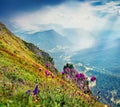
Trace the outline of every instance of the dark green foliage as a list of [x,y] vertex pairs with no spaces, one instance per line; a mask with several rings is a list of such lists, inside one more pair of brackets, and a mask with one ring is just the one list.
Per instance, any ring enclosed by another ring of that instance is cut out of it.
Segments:
[[68,67],[71,69],[75,68],[74,67],[73,64],[68,63],[62,68],[64,69]]

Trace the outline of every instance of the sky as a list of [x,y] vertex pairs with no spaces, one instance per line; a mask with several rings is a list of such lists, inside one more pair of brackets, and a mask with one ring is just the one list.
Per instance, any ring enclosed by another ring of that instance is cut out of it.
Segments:
[[[117,34],[120,34],[120,0],[0,0],[0,21],[6,24],[13,32],[14,33],[18,34],[22,33],[27,34],[31,34],[37,32],[39,32],[52,29],[54,30],[63,36],[70,37],[70,35],[72,39],[71,41],[75,46],[77,45],[76,49],[75,48],[73,49],[78,50],[92,47],[93,46],[97,43],[96,38],[103,36],[110,35],[110,38],[119,38],[120,36]],[[75,35],[75,39],[73,36],[71,35]]]

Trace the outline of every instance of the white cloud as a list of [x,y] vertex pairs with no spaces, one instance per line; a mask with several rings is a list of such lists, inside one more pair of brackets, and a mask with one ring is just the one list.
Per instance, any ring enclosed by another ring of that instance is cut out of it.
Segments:
[[[56,30],[59,33],[63,35],[65,35],[64,29],[76,29],[75,31],[77,32],[74,39],[73,40],[76,47],[74,47],[75,50],[87,48],[92,47],[95,43],[95,38],[93,35],[98,36],[100,32],[107,29],[111,29],[115,31],[119,31],[120,29],[120,16],[118,15],[118,11],[120,10],[118,6],[115,6],[119,3],[115,2],[110,2],[100,6],[94,6],[90,5],[90,2],[86,2],[82,3],[75,1],[71,0],[68,2],[55,6],[47,6],[39,10],[34,12],[21,14],[11,19],[11,23],[12,22],[14,26],[18,28],[18,31],[32,33],[36,32],[41,31],[52,29]],[[79,32],[79,29],[81,29],[87,33]]]
[[23,30],[32,31],[30,30],[37,31],[44,30],[50,26],[47,25],[54,25],[53,28],[54,30],[56,27],[56,25],[60,25],[63,28],[81,28],[88,31],[91,31],[97,27],[97,29],[104,27],[105,22],[108,21],[109,16],[103,17],[105,18],[99,17],[97,17],[97,16],[93,14],[93,12],[98,11],[105,13],[105,12],[113,14],[116,14],[117,8],[116,4],[118,3],[113,2],[107,3],[107,4],[102,6],[96,7],[91,6],[90,4],[86,2],[84,3],[72,2],[68,3],[62,4],[58,6],[49,7],[51,6],[44,7],[44,8],[39,10],[35,12],[29,13],[25,13],[20,15],[13,18],[12,17],[12,22],[14,22],[17,26]]
[[63,60],[67,62],[71,62],[71,56],[64,56]]
[[63,46],[57,45],[56,47],[50,50],[47,51],[51,53],[64,52],[68,49],[70,48],[67,46]]

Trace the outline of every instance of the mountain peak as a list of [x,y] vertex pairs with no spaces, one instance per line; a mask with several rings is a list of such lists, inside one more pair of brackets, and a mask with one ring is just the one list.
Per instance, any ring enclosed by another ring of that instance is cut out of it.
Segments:
[[51,29],[49,30],[48,30],[37,32],[33,34],[29,34],[32,35],[39,35],[37,36],[41,35],[48,36],[48,32],[49,34],[49,36],[55,36],[53,35],[59,36],[63,36],[59,34],[59,33],[52,29]]
[[55,30],[51,29],[49,30],[44,31],[46,32],[57,32]]

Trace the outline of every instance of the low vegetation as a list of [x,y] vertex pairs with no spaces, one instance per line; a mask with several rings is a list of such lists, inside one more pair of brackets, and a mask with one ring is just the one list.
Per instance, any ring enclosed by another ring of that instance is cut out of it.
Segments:
[[[67,73],[67,71],[65,71],[64,76],[54,68],[53,61],[49,56],[47,60],[46,56],[44,61],[44,55],[40,56],[39,55],[40,59],[37,59],[38,56],[25,45],[24,41],[15,36],[2,24],[0,22],[0,107],[106,107],[108,106],[100,103],[91,95],[82,91],[74,82],[70,82],[65,76]],[[76,78],[80,79],[79,77]]]

